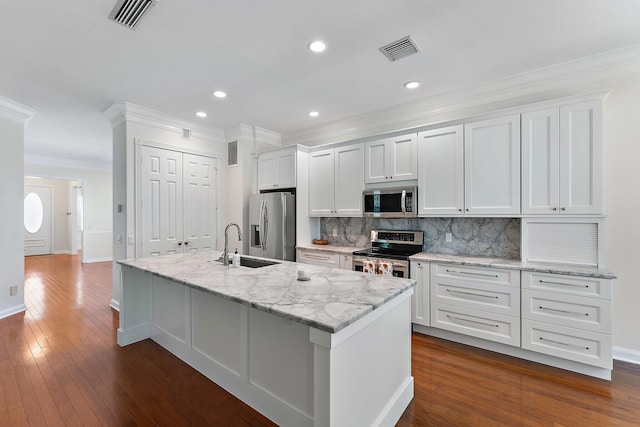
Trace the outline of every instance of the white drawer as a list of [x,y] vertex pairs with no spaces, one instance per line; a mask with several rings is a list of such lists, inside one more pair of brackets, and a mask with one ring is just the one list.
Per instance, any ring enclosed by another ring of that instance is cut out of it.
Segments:
[[437,277],[437,282],[433,282],[431,288],[431,300],[437,303],[441,303],[497,313],[513,316],[520,316],[520,291],[519,287],[497,285],[447,279]]
[[526,288],[566,293],[575,295],[579,295],[609,299],[612,299],[612,280],[595,278],[545,273],[541,273],[522,271],[522,289]]
[[522,320],[522,348],[586,364],[611,369],[612,365],[612,339],[611,335],[550,324],[526,319]]
[[522,289],[522,317],[534,320],[603,333],[610,334],[612,329],[611,300],[587,297],[527,289]]
[[339,254],[335,253],[326,252],[318,251],[313,251],[298,249],[297,254],[297,262],[309,264],[329,267],[334,268],[339,268],[340,263]]
[[461,265],[433,263],[431,271],[432,278],[453,278],[461,280],[472,281],[480,283],[487,283],[511,286],[520,286],[520,270],[497,269],[493,268],[475,267]]
[[431,326],[500,343],[516,346],[520,346],[520,318],[516,317],[470,309],[463,307],[457,307],[444,304],[432,303],[431,316]]

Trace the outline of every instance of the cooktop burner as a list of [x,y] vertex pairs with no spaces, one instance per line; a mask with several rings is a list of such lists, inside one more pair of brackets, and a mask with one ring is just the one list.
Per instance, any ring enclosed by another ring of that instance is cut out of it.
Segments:
[[352,255],[379,258],[385,258],[402,260],[406,259],[410,256],[422,251],[423,235],[423,231],[407,231],[385,230],[371,230],[371,239],[372,247],[364,250],[354,251]]

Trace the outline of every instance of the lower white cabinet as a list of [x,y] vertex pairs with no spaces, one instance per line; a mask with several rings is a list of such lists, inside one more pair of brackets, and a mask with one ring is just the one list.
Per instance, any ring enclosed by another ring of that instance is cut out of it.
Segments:
[[297,249],[297,256],[296,261],[300,263],[323,266],[331,268],[339,268],[340,264],[339,254],[325,251],[317,251],[305,249]]
[[353,270],[353,256],[350,254],[332,252],[325,250],[302,249],[298,247],[296,262],[333,268],[338,268],[348,270]]
[[431,298],[431,326],[497,342],[520,347],[520,278],[517,270],[509,270],[438,263],[432,263],[430,288]]
[[612,323],[611,280],[594,278],[522,271],[522,348],[591,365],[610,369],[612,365]]
[[414,289],[414,293],[412,297],[412,323],[430,327],[430,263],[428,262],[411,260],[410,264],[410,277],[416,280],[417,283]]

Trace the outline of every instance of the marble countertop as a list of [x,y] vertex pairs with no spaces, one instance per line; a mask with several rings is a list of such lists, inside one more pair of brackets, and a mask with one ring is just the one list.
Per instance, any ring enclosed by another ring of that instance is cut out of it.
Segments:
[[355,251],[364,249],[365,248],[343,246],[331,245],[322,245],[311,244],[307,245],[297,245],[295,249],[306,249],[315,250],[334,253],[343,254],[351,254]]
[[303,264],[283,261],[275,265],[259,268],[223,266],[217,260],[221,253],[217,251],[198,252],[118,261],[121,265],[139,269],[193,288],[270,313],[331,333],[335,333],[416,285],[414,280],[397,278],[304,264],[304,268],[310,273],[310,281],[297,281],[297,268]]
[[518,260],[513,260],[498,258],[471,256],[455,255],[422,252],[411,257],[410,260],[430,262],[441,262],[462,265],[466,265],[497,268],[514,269],[544,273],[561,274],[565,274],[586,277],[609,279],[615,279],[616,275],[607,270],[603,269],[566,265],[534,263],[529,263]]

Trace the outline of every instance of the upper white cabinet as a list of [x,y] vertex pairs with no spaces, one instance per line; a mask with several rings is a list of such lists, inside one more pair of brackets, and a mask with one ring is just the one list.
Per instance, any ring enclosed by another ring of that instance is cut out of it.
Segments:
[[471,123],[464,125],[465,169],[465,213],[481,215],[509,215],[520,214],[520,114],[510,116]]
[[296,187],[296,147],[289,147],[284,149],[271,151],[259,154],[258,161],[258,182],[259,190],[268,190],[290,188]]
[[362,192],[364,188],[364,148],[362,143],[347,146],[313,152],[309,155],[309,215],[325,217],[338,216],[362,216]]
[[522,214],[602,214],[602,104],[599,99],[526,113],[522,117]]
[[365,146],[365,183],[390,182],[400,180],[404,180],[417,179],[417,136],[415,133],[406,135],[367,142]]
[[445,216],[462,214],[464,207],[464,132],[463,125],[448,127],[418,133],[418,215],[436,215]]

